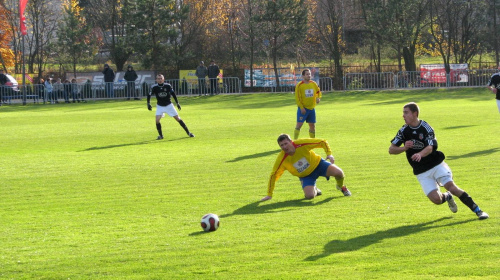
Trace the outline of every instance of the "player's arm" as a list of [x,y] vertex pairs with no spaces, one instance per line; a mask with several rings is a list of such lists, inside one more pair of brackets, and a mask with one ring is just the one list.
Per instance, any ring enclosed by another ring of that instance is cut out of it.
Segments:
[[151,86],[150,90],[147,96],[147,106],[148,110],[152,110],[152,107],[150,103],[151,96],[152,94],[153,86]]
[[174,99],[177,105],[177,107],[180,111],[181,109],[181,107],[179,103],[176,95],[173,89],[173,88],[170,87],[170,93],[171,95]]
[[283,155],[280,154],[276,160],[271,173],[268,184],[267,196],[266,196],[260,200],[263,201],[269,200],[272,198],[275,186],[276,181],[279,179],[284,172],[285,169],[282,163],[283,163]]
[[405,141],[405,145],[401,146],[398,146],[392,143],[391,142],[391,146],[389,148],[389,154],[395,154],[393,155],[399,154],[404,152],[410,148],[409,146],[410,142],[412,146],[413,144],[413,142],[411,141],[406,141],[409,143],[407,146]]
[[487,88],[494,94],[498,93],[497,92],[497,88],[491,85],[488,85]]
[[423,158],[427,156],[437,149],[438,144],[433,130],[431,129],[428,133],[424,142],[425,146],[421,151],[412,155],[411,159],[418,162]]
[[302,103],[302,97],[300,91],[300,84],[302,83],[300,83],[296,85],[295,90],[295,98],[297,106],[299,107],[303,114],[304,113],[306,113],[302,111],[305,110],[304,105]]
[[316,87],[315,91],[316,89],[316,103],[319,104],[322,97],[322,93],[318,85],[316,84],[315,88]]
[[433,146],[427,146],[419,152],[412,155],[411,159],[414,161],[419,162],[421,161],[421,159],[427,156],[432,153],[433,149],[434,149]]
[[409,140],[405,141],[405,138],[403,133],[401,128],[401,130],[399,130],[397,134],[391,141],[391,145],[389,148],[389,154],[394,154],[394,155],[402,153],[413,147],[413,141]]

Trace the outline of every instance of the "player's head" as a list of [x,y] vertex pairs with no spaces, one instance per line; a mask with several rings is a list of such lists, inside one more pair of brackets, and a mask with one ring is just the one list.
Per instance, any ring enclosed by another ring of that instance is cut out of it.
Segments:
[[165,79],[164,80],[164,76],[162,74],[158,74],[156,77],[156,82],[160,84],[163,84]]
[[403,108],[403,117],[406,123],[409,124],[410,124],[418,120],[419,113],[419,109],[418,105],[414,102],[410,102],[406,104],[405,104]]
[[282,134],[278,137],[277,141],[280,147],[285,153],[289,154],[293,154],[295,150],[295,146],[294,146],[290,136],[287,134]]
[[311,78],[311,70],[309,69],[304,69],[302,72],[302,76],[305,81],[309,81]]
[[290,135],[286,134],[282,133],[284,134],[279,135],[278,139],[277,140],[278,144],[284,140],[292,141]]

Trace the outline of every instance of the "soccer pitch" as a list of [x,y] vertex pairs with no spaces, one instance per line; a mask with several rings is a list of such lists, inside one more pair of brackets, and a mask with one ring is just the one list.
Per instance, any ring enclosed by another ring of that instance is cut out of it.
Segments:
[[[279,149],[276,140],[280,133],[294,134],[296,107],[293,94],[222,95],[211,97],[180,97],[181,117],[196,137],[190,139],[173,118],[162,119],[164,139],[158,142],[153,113],[147,110],[145,101],[105,101],[77,104],[0,106],[0,279],[498,279],[500,272],[500,198],[500,119],[493,95],[484,89],[447,89],[437,90],[347,92],[324,93],[317,110],[316,137],[328,139],[338,165],[344,170],[352,197],[345,197],[335,189],[334,180],[317,179],[323,195],[311,200],[305,200],[298,180],[287,172],[278,180],[272,201],[258,202],[266,194],[268,178]],[[389,143],[403,123],[402,106],[409,101],[416,101],[421,108],[420,118],[431,124],[458,186],[466,190],[491,218],[481,221],[457,198],[458,213],[452,214],[446,205],[435,206],[425,197],[404,155],[388,155]],[[204,233],[200,226],[200,218],[207,213],[218,213],[222,225],[216,232]],[[300,135],[306,138],[308,128],[305,124]]]

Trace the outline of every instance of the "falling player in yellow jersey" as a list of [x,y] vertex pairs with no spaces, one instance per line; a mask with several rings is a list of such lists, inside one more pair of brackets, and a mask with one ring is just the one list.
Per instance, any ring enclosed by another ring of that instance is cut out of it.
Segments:
[[[271,199],[272,197],[276,182],[286,169],[293,175],[299,177],[306,200],[311,199],[323,193],[316,187],[316,181],[319,176],[326,177],[328,180],[331,175],[336,179],[336,187],[346,196],[351,196],[351,193],[344,184],[344,173],[338,166],[334,164],[334,159],[329,145],[327,141],[323,139],[301,139],[293,142],[288,134],[281,134],[278,138],[278,143],[282,151],[281,151],[276,160],[269,179],[267,195],[261,199],[263,201]],[[313,151],[316,148],[323,148],[326,153],[329,162],[325,160]]]
[[322,96],[319,88],[315,81],[311,80],[311,73],[310,69],[306,69],[302,71],[302,76],[303,80],[296,85],[295,90],[295,97],[298,108],[297,111],[297,122],[296,127],[294,131],[294,140],[299,139],[300,130],[305,120],[309,125],[309,138],[315,138],[315,127],[316,119],[315,106],[319,103]]

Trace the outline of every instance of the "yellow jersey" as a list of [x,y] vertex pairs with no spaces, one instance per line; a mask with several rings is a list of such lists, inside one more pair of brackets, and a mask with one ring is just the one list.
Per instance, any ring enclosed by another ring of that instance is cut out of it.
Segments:
[[296,149],[294,155],[289,155],[282,151],[281,151],[276,160],[271,173],[268,186],[268,196],[272,196],[275,186],[276,181],[281,177],[285,170],[287,170],[293,175],[299,177],[304,177],[309,175],[314,171],[321,161],[322,157],[315,153],[312,149],[319,148],[323,148],[326,153],[326,156],[332,155],[330,147],[328,143],[325,139],[300,139],[292,142]]
[[311,110],[315,108],[316,104],[316,98],[321,98],[322,96],[319,86],[311,79],[307,84],[303,80],[297,84],[295,88],[295,96],[296,102],[299,108],[305,108]]

